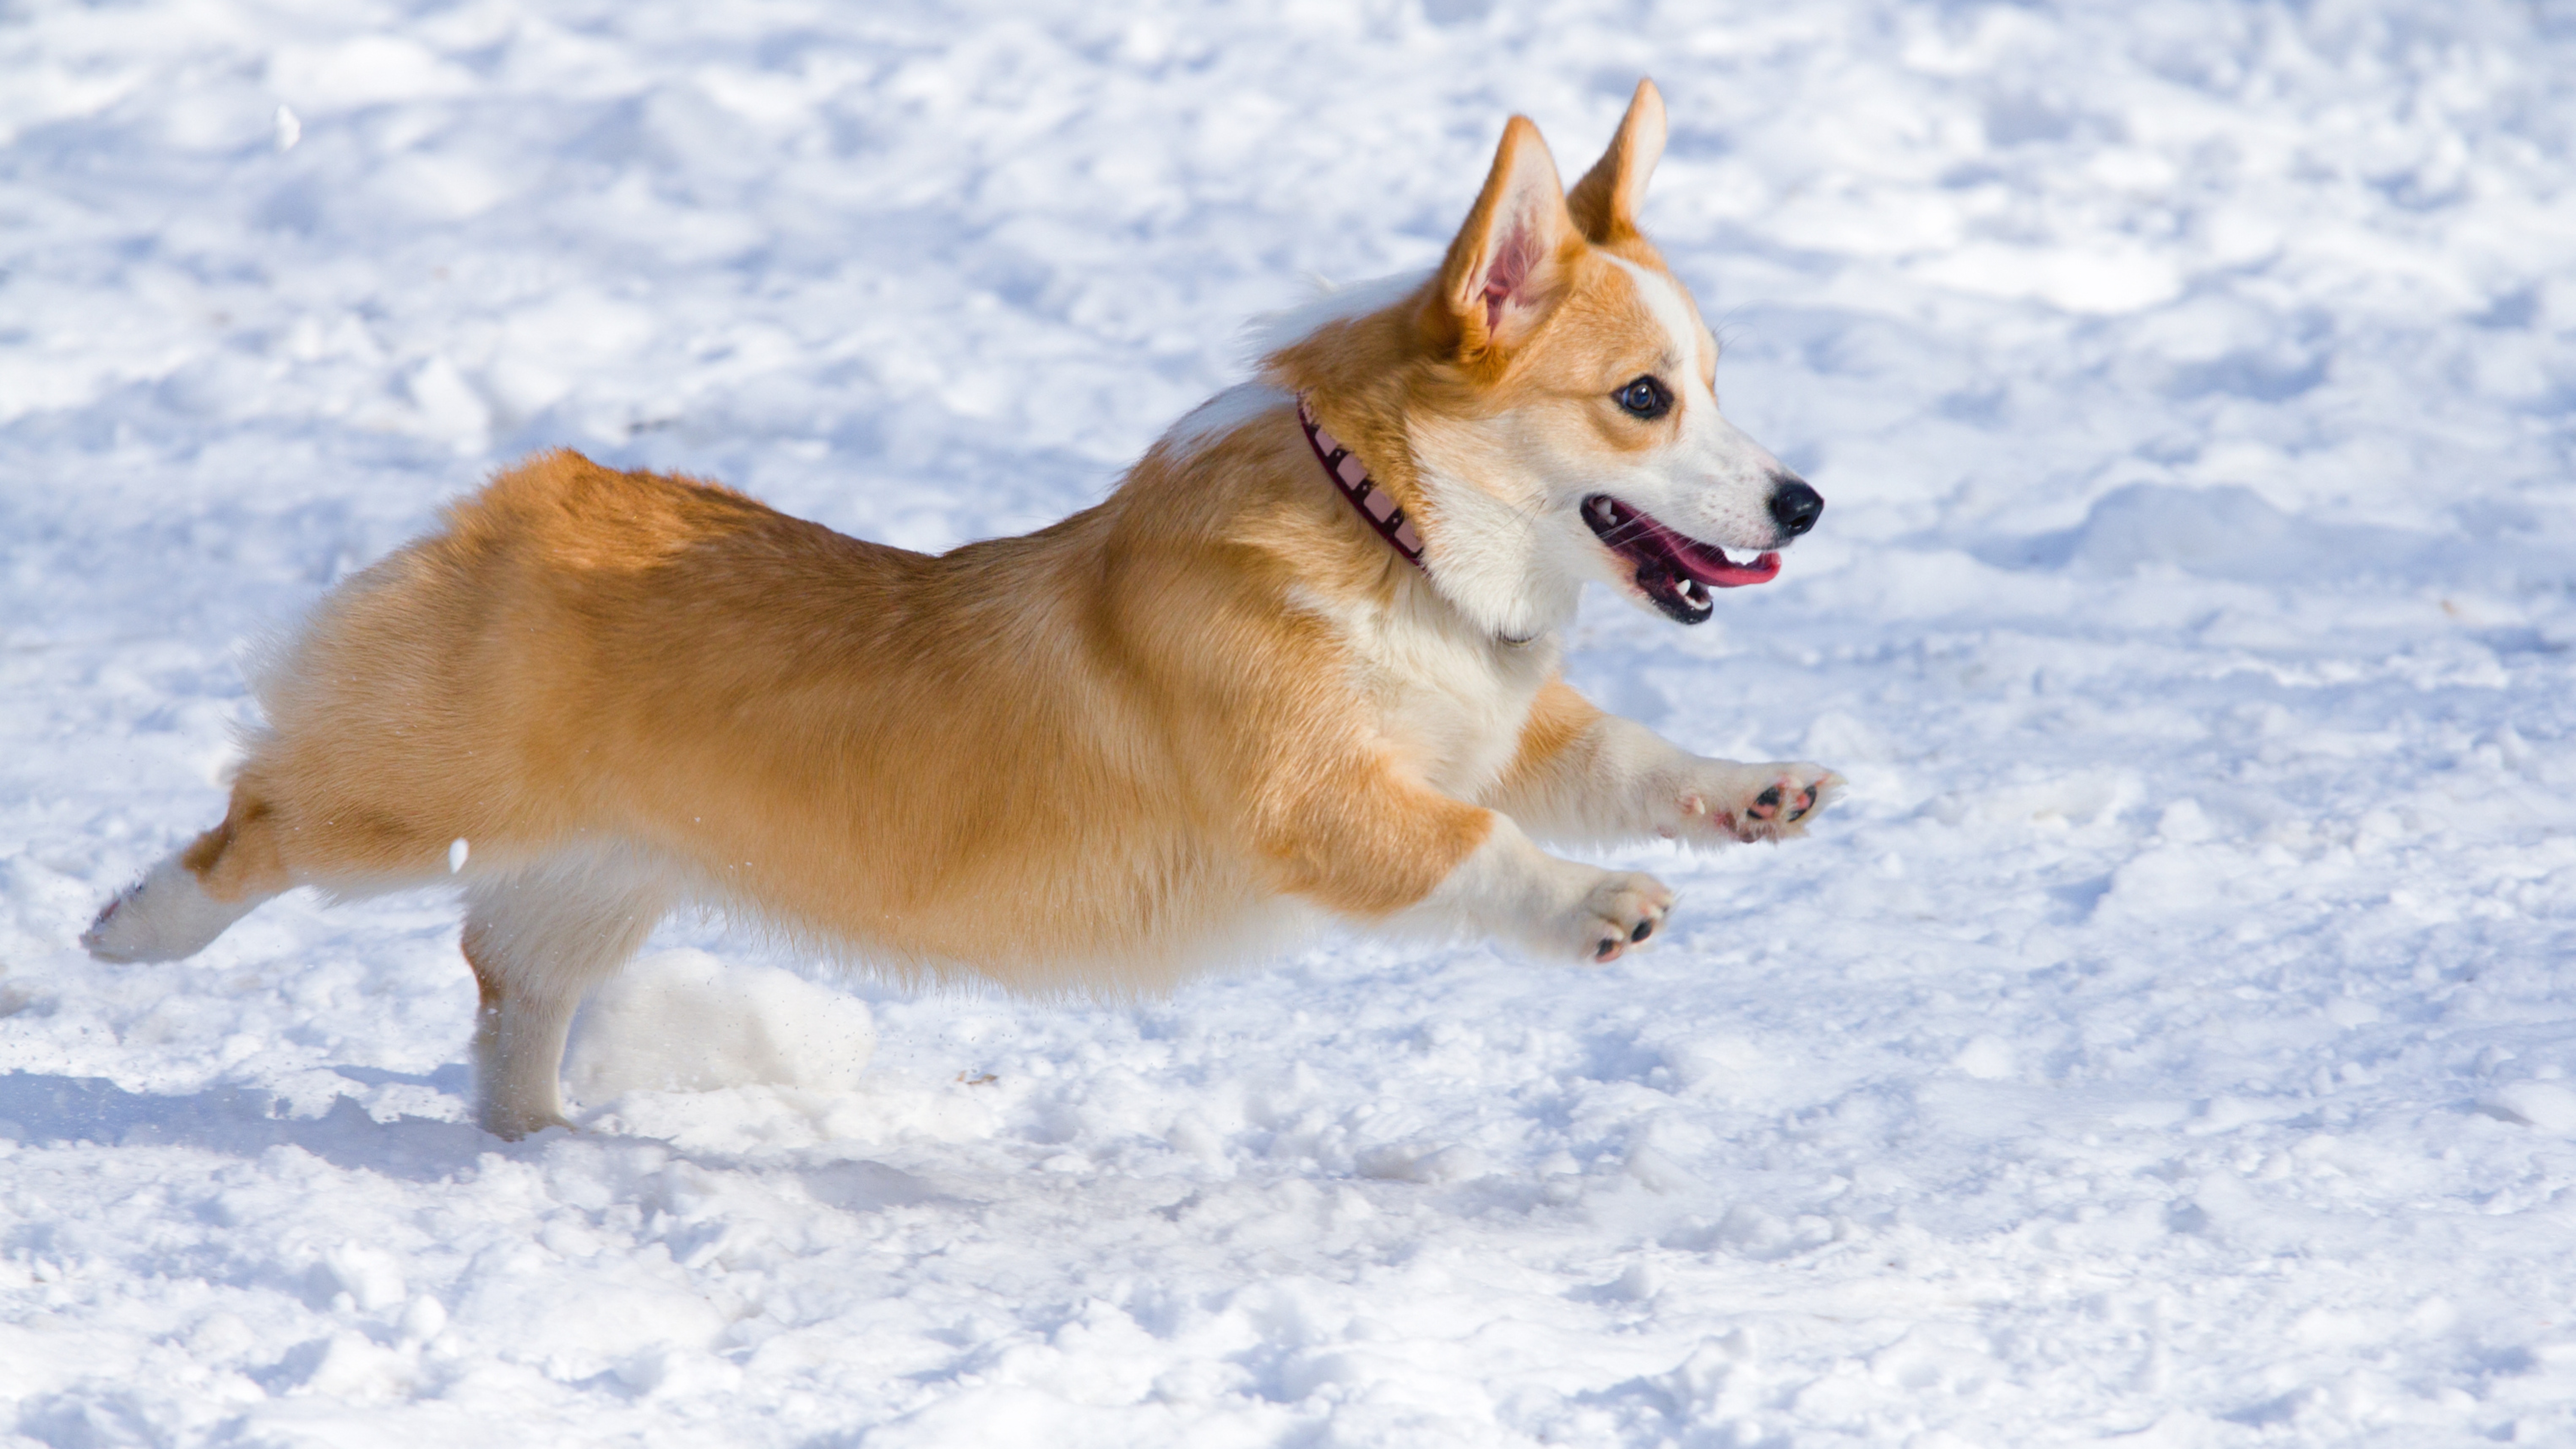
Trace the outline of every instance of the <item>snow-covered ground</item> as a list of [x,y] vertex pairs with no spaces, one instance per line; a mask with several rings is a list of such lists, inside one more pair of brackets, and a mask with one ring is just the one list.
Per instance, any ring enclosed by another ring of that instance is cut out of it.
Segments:
[[[1035,0],[602,4],[36,0],[0,11],[0,1425],[7,1444],[995,1446],[2576,1443],[2576,89],[2576,12],[2563,3],[1389,0],[1221,8]],[[665,929],[648,985],[590,1022],[584,1133],[503,1145],[463,1124],[470,990],[444,900],[273,904],[189,964],[104,968],[73,944],[101,897],[217,815],[246,648],[505,460],[547,444],[725,479],[853,533],[922,548],[1031,527],[1097,497],[1164,424],[1242,372],[1237,327],[1309,286],[1428,263],[1465,209],[1508,112],[1538,118],[1569,173],[1589,163],[1641,72],[1665,86],[1676,126],[1648,221],[1726,338],[1729,411],[1828,495],[1822,531],[1696,632],[1591,600],[1571,669],[1594,697],[1708,753],[1821,757],[1855,784],[1807,842],[1703,858],[1639,851],[1686,899],[1665,948],[1589,972],[1487,950],[1339,940],[1133,1008],[904,997],[688,921]],[[725,1022],[714,1066],[672,1059],[671,1012]]]

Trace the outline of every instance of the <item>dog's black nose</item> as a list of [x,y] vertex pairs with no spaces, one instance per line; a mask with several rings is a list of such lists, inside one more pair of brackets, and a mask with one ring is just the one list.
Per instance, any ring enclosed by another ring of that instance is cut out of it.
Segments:
[[1802,535],[1813,527],[1824,506],[1823,499],[1809,484],[1793,475],[1780,475],[1769,501],[1769,510],[1781,532],[1783,541]]

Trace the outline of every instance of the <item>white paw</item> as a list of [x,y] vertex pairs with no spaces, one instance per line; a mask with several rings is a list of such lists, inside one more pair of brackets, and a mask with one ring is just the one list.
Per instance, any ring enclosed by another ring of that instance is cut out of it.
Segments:
[[552,1128],[561,1128],[568,1132],[579,1132],[579,1128],[559,1112],[540,1109],[522,1109],[499,1106],[487,1106],[478,1114],[479,1124],[484,1131],[507,1140],[516,1141]]
[[1841,776],[1821,766],[1803,762],[1748,764],[1706,760],[1697,777],[1683,786],[1675,803],[1681,825],[1666,834],[1688,840],[1728,839],[1748,843],[1804,835],[1805,823],[1840,794],[1846,783]]
[[1568,915],[1564,931],[1581,960],[1597,964],[1610,962],[1631,949],[1642,948],[1660,931],[1675,899],[1673,892],[1651,876],[1630,872],[1606,872]]
[[175,856],[163,861],[141,880],[109,901],[79,941],[96,960],[119,964],[175,961],[195,954],[259,902],[223,902],[206,895],[195,875],[184,868]]

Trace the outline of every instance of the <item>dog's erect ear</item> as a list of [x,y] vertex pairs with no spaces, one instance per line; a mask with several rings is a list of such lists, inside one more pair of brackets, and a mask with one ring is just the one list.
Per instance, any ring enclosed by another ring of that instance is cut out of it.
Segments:
[[1555,165],[1533,122],[1517,115],[1508,124],[1478,201],[1449,249],[1439,280],[1438,299],[1456,325],[1459,350],[1469,356],[1508,349],[1526,338],[1562,291],[1569,247],[1580,247]]
[[1636,233],[1636,214],[1651,174],[1664,149],[1667,131],[1665,110],[1660,94],[1650,79],[1641,79],[1620,127],[1603,155],[1566,198],[1571,215],[1585,237],[1597,244],[1605,244],[1623,235]]

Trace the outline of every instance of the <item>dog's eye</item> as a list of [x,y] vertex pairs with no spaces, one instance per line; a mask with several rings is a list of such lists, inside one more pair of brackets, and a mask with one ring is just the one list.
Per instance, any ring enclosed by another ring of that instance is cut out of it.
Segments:
[[1614,394],[1614,400],[1631,415],[1646,420],[1660,418],[1669,410],[1673,394],[1657,379],[1648,375],[1636,378]]

